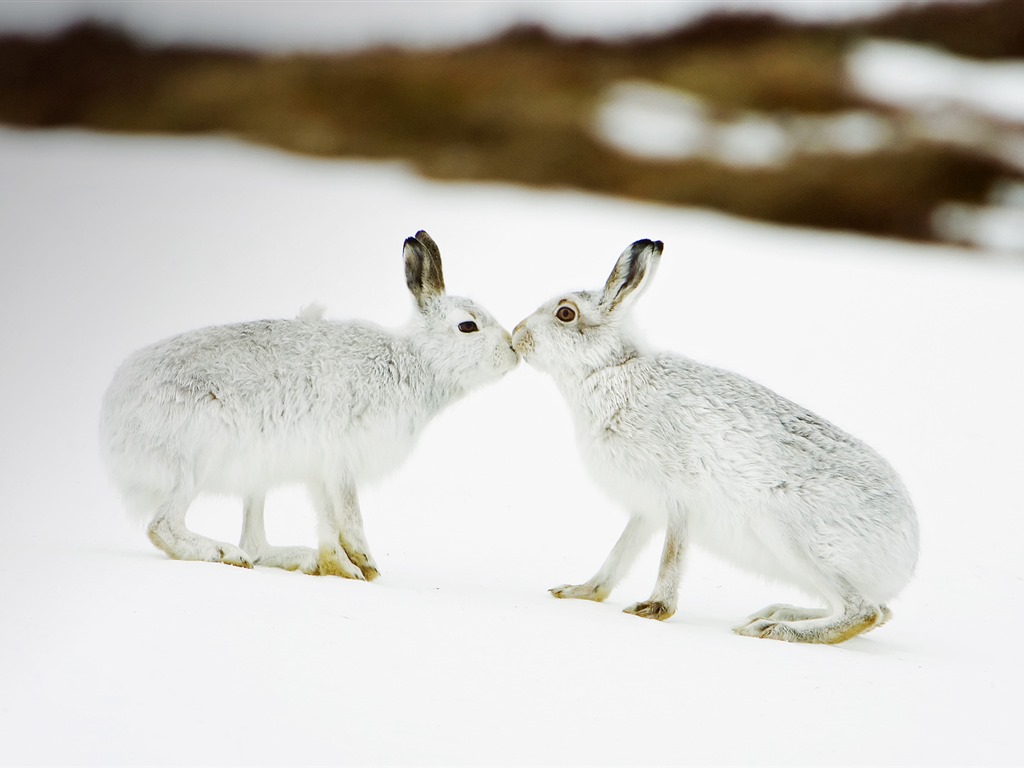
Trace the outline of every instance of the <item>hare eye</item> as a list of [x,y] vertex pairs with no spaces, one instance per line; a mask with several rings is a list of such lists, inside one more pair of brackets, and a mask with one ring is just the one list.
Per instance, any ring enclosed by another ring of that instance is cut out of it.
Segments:
[[576,317],[576,313],[570,306],[560,306],[555,314],[556,316],[561,322],[566,323],[572,322]]
[[463,333],[471,333],[479,331],[477,324],[473,321],[465,321],[458,324],[458,330]]

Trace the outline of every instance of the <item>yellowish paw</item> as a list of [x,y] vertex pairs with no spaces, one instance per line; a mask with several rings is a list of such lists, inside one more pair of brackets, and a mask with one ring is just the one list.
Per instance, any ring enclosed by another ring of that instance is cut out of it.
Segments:
[[554,596],[561,599],[583,599],[598,602],[605,600],[609,593],[608,592],[590,584],[585,584],[581,585],[563,585],[549,589],[549,592]]
[[671,607],[660,601],[644,601],[635,604],[624,609],[624,612],[644,618],[653,619],[663,622],[675,614],[675,608]]
[[321,549],[318,554],[317,568],[316,575],[328,575],[357,580],[364,580],[364,574],[350,562],[346,556],[343,560],[335,550]]

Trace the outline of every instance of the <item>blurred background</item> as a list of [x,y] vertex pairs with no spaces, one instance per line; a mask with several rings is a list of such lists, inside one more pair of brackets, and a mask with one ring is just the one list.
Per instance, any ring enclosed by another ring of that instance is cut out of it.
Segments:
[[112,132],[225,135],[309,156],[400,160],[433,179],[482,180],[575,189],[674,205],[706,207],[757,220],[977,247],[976,252],[1024,260],[1024,5],[1021,0],[760,2],[268,2],[8,2],[0,2],[0,124],[31,129],[77,127]]

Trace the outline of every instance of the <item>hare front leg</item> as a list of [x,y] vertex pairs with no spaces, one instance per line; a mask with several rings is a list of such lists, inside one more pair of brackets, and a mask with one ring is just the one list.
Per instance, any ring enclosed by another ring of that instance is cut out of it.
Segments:
[[315,491],[320,513],[320,547],[319,558],[321,574],[328,574],[363,580],[373,580],[379,576],[379,572],[369,550],[364,534],[355,486],[349,481],[343,481],[336,489],[320,488]]
[[240,547],[252,556],[255,564],[259,565],[299,571],[308,574],[318,574],[319,568],[317,552],[307,547],[272,547],[267,541],[265,532],[264,517],[265,495],[245,497],[243,509],[243,523]]
[[634,514],[630,518],[622,534],[597,573],[585,583],[578,585],[563,585],[549,590],[556,598],[585,599],[600,602],[607,598],[614,588],[624,576],[653,533],[655,526],[649,518],[641,514]]
[[339,526],[339,541],[352,563],[358,567],[367,581],[372,581],[379,577],[380,573],[372,556],[365,536],[362,517],[355,486],[350,483],[344,486],[340,496],[340,503],[336,509]]
[[671,617],[676,611],[679,587],[685,551],[685,519],[677,514],[669,517],[657,582],[649,599],[627,607],[624,612],[646,618],[665,620]]

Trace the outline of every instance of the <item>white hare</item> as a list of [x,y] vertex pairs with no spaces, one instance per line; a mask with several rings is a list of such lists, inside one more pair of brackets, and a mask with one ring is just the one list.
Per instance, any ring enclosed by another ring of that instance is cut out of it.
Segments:
[[[420,431],[438,412],[470,390],[502,376],[519,361],[508,334],[483,308],[469,300],[445,295],[440,251],[426,232],[421,231],[404,242],[405,277],[419,309],[412,327],[399,335],[365,322],[333,322],[321,319],[316,308],[295,319],[265,320],[195,330],[134,352],[118,370],[103,400],[100,433],[102,448],[112,476],[131,510],[149,519],[148,538],[173,558],[222,562],[245,567],[257,564],[372,581],[379,573],[366,542],[357,497],[357,485],[397,467],[411,449]],[[317,507],[319,549],[268,546],[264,532],[263,511],[266,491],[288,481],[307,484]],[[241,547],[203,537],[186,529],[186,513],[195,497],[203,491],[234,494],[245,500]]]
[[627,526],[599,571],[585,583],[552,588],[555,597],[605,600],[658,526],[667,529],[657,582],[650,598],[625,609],[631,614],[663,620],[674,614],[685,550],[692,541],[749,570],[793,584],[822,599],[826,609],[773,605],[751,616],[734,631],[744,635],[792,641],[838,643],[881,624],[891,616],[887,603],[910,581],[918,556],[918,525],[908,494],[889,464],[867,446],[812,413],[748,379],[673,354],[645,351],[623,326],[624,315],[656,271],[663,243],[640,239],[622,252],[603,290],[566,293],[550,301],[520,323],[513,333],[513,345],[528,362],[551,375],[570,406],[582,455],[595,480],[631,513]]

